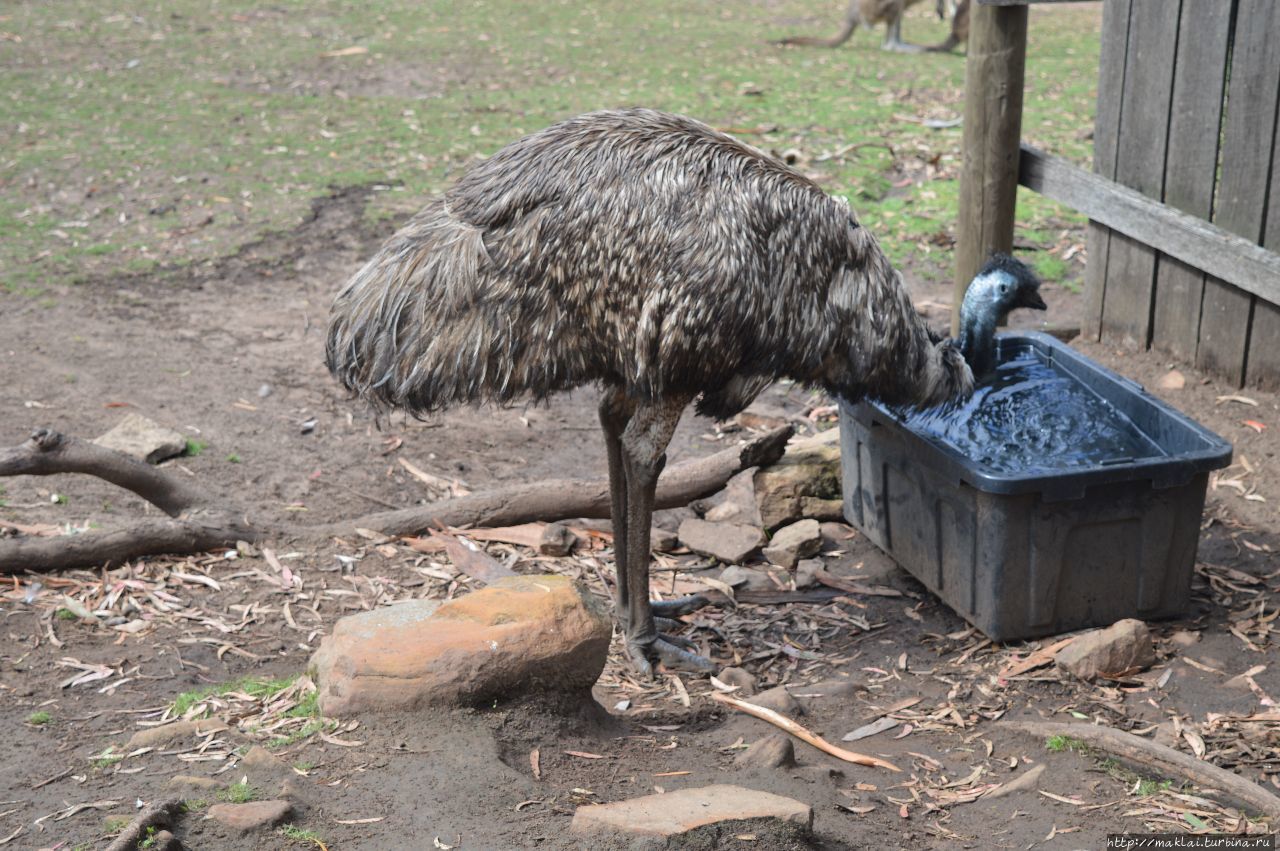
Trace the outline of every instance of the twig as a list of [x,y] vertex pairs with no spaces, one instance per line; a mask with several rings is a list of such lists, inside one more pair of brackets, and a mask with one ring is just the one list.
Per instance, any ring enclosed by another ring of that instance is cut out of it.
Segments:
[[124,829],[106,849],[106,851],[133,851],[144,837],[148,827],[169,827],[173,818],[183,811],[184,806],[181,799],[171,799],[152,803],[144,808]]
[[1080,723],[1027,721],[1005,721],[998,726],[1029,734],[1040,739],[1056,736],[1066,736],[1125,761],[1156,771],[1165,776],[1182,776],[1198,788],[1216,790],[1233,803],[1260,814],[1276,823],[1280,823],[1280,799],[1255,783],[1210,763],[1199,760],[1168,747],[1113,728]]
[[875,757],[846,750],[831,744],[794,721],[770,709],[716,692],[711,695],[713,699],[774,725],[826,753],[839,759],[856,764],[887,769],[894,772],[902,771],[896,765]]

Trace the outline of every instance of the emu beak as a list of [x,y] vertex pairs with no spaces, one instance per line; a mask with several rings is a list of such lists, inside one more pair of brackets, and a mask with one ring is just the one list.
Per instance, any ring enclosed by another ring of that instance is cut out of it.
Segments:
[[1021,307],[1038,310],[1047,310],[1047,306],[1037,290],[1032,290],[1021,295],[1016,306]]

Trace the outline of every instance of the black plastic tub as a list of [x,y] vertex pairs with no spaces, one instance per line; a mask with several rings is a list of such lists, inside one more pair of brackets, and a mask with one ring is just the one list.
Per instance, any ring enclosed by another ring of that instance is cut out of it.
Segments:
[[1141,386],[1104,368],[1046,334],[1021,333],[1000,336],[1000,360],[1030,353],[1109,404],[1132,423],[1155,448],[1150,457],[1117,459],[1110,463],[1006,476],[969,458],[944,441],[908,426],[900,416],[873,402],[840,405],[845,517],[959,614],[995,641],[1026,639],[1110,623],[1126,617],[1153,619],[1177,616],[1187,609],[1209,472],[1229,465],[1233,448],[1228,442],[1145,392]]

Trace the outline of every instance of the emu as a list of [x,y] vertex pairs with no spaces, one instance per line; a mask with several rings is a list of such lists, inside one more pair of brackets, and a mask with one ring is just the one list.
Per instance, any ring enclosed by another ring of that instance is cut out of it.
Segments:
[[461,403],[510,403],[588,384],[602,387],[599,416],[607,447],[616,565],[616,608],[632,665],[649,676],[655,663],[698,671],[715,670],[709,661],[684,649],[688,642],[659,633],[655,617],[684,615],[707,602],[698,596],[651,605],[649,597],[649,536],[655,488],[676,423],[690,401],[701,414],[724,419],[742,410],[772,381],[786,376],[852,400],[868,395],[903,406],[935,406],[971,394],[973,377],[956,344],[929,332],[873,235],[861,227],[847,205],[774,159],[693,119],[646,109],[622,109],[580,115],[514,142],[471,169],[394,234],[355,275],[333,304],[327,339],[327,366],[342,384],[380,410],[401,409],[420,417]]

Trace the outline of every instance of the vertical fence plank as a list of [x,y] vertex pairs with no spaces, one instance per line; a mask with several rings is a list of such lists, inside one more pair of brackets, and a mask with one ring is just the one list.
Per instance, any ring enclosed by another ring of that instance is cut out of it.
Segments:
[[[1094,140],[1094,172],[1115,180],[1119,131],[1124,89],[1125,57],[1127,51],[1131,0],[1106,0],[1103,11],[1100,60]],[[1088,227],[1085,301],[1082,319],[1082,333],[1096,341],[1100,335],[1111,232],[1109,228],[1091,222]]]
[[[1217,169],[1232,15],[1235,0],[1183,0],[1180,20],[1164,178],[1164,203],[1206,220],[1211,219]],[[1205,275],[1202,271],[1162,254],[1157,262],[1151,344],[1189,362],[1195,359]]]
[[[1247,353],[1245,381],[1250,385],[1272,390],[1280,389],[1280,305],[1255,297],[1252,325],[1249,331],[1249,348]],[[1263,245],[1274,252],[1280,252],[1280,126],[1273,144],[1271,168],[1271,183]],[[1280,125],[1280,115],[1276,120]]]
[[[1133,0],[1130,24],[1115,180],[1155,199],[1162,199],[1181,0]],[[1157,251],[1128,237],[1113,232],[1109,252],[1106,289],[1102,317],[1102,337],[1142,348],[1148,346]]]
[[[1220,182],[1214,212],[1214,223],[1250,240],[1261,242],[1276,123],[1277,96],[1280,92],[1280,36],[1280,5],[1274,0],[1239,0],[1234,31]],[[1197,365],[1239,384],[1243,383],[1253,297],[1212,276],[1205,281]]]

